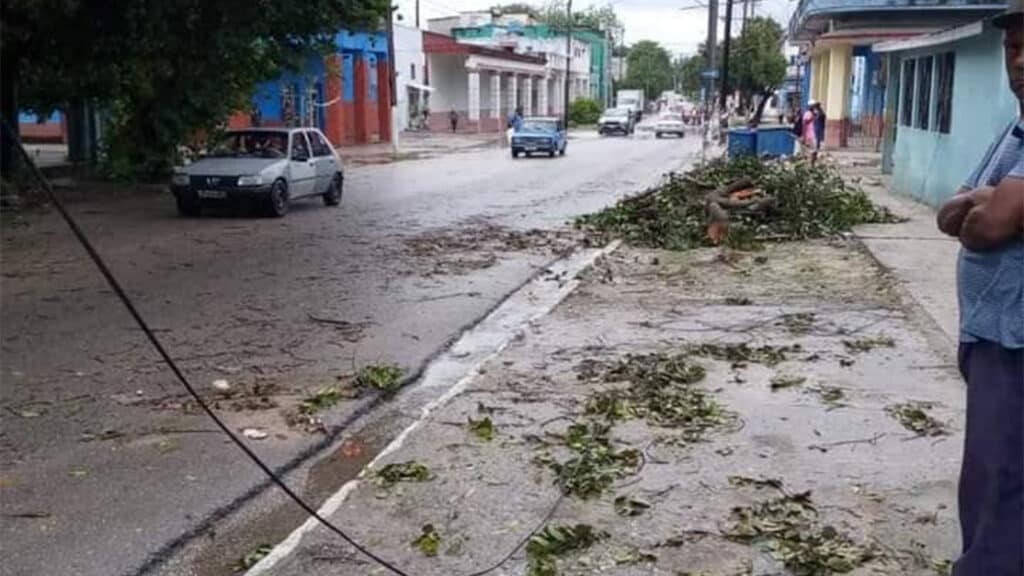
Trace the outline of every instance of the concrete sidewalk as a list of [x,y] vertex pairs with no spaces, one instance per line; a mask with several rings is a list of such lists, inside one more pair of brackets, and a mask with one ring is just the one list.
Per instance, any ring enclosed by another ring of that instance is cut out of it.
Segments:
[[930,207],[892,192],[892,178],[881,173],[879,154],[871,152],[842,151],[829,154],[845,175],[869,194],[873,201],[908,219],[901,224],[876,224],[857,227],[855,233],[873,257],[896,278],[903,290],[926,314],[940,331],[951,354],[958,340],[958,308],[955,273],[959,244],[956,240],[942,234],[935,225],[936,211]]

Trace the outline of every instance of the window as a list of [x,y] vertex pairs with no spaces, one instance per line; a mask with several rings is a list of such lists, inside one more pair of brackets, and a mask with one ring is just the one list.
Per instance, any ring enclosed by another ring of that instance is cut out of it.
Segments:
[[917,66],[918,77],[917,88],[917,110],[915,126],[919,129],[926,130],[930,129],[931,109],[932,77],[934,57],[930,56],[919,59]]
[[916,60],[911,59],[904,62],[902,82],[902,101],[900,119],[900,124],[904,126],[912,126],[914,103],[914,92],[915,82]]
[[938,131],[945,134],[951,133],[953,86],[955,67],[955,55],[953,51],[937,56],[937,115],[936,122]]
[[416,68],[415,63],[410,63],[410,79],[412,80],[416,80]]
[[313,155],[317,157],[330,156],[331,154],[331,147],[317,131],[308,131],[307,134],[313,151]]
[[309,158],[310,154],[306,138],[303,132],[294,132],[293,137],[291,155],[292,159]]

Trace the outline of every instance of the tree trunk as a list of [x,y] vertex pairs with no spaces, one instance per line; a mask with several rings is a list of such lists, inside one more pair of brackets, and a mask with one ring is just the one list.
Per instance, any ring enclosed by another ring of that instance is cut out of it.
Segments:
[[755,113],[750,122],[751,126],[755,127],[759,126],[766,105],[774,90],[767,89],[762,92],[760,101]]
[[0,172],[5,178],[16,171],[20,163],[20,157],[17,152],[14,137],[20,136],[19,129],[17,96],[18,68],[13,58],[4,58],[0,68],[0,114],[13,133],[8,137],[7,130],[4,130],[4,137],[0,138]]

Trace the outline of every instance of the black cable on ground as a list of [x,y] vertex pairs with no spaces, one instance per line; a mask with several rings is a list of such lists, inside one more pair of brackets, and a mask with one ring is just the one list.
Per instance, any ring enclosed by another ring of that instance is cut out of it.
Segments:
[[[295,492],[222,421],[192,385],[163,346],[83,231],[54,192],[49,182],[42,174],[9,125],[7,119],[2,118],[3,135],[17,145],[22,158],[46,193],[47,199],[51,202],[87,253],[117,297],[127,310],[164,362],[201,408],[214,422],[257,466],[269,478],[292,500],[309,515],[330,531],[337,535],[361,553],[398,576],[412,576],[369,550],[321,515]],[[527,544],[533,536],[541,530],[555,514],[566,497],[562,493],[542,520],[508,553],[488,568],[471,573],[465,576],[484,576],[500,568]]]

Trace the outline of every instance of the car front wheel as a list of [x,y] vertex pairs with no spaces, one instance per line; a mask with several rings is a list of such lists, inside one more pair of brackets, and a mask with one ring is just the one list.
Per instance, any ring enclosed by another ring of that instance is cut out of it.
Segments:
[[184,193],[176,195],[177,210],[181,216],[192,217],[197,217],[201,215],[201,202],[195,193]]
[[266,199],[267,215],[274,217],[282,217],[287,213],[289,205],[289,200],[287,186],[283,180],[276,180],[273,185]]
[[332,180],[329,188],[323,195],[323,201],[326,206],[338,206],[341,202],[343,187],[343,174],[336,174]]
[[515,159],[519,157],[520,152],[516,150],[512,150],[511,153],[512,158]]

